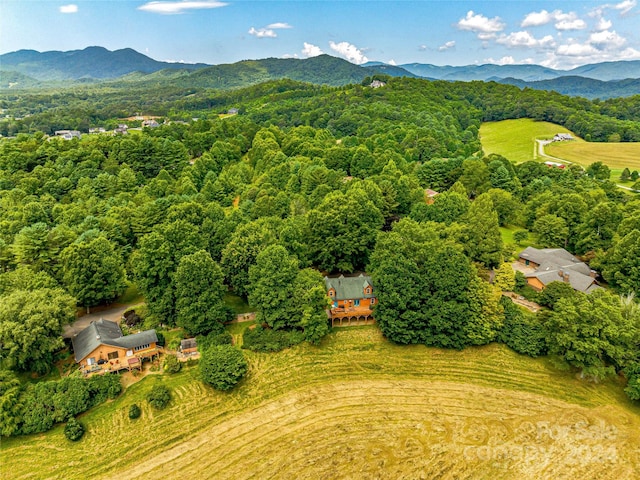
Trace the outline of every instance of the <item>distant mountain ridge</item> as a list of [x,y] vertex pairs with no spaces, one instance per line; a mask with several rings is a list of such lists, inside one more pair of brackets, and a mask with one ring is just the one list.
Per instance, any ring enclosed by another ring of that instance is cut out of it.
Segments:
[[130,48],[110,51],[105,48],[93,46],[84,49],[64,52],[59,51],[39,52],[32,50],[22,50],[0,55],[0,70],[3,74],[10,71],[22,74],[39,81],[51,81],[89,79],[95,79],[99,80],[116,78],[137,71],[145,73],[150,73],[165,69],[186,69],[191,70],[206,67],[206,64],[192,64],[174,63],[157,61]]
[[557,91],[564,94],[584,96],[588,98],[605,98],[640,94],[640,61],[620,61],[586,65],[569,70],[556,70],[538,65],[497,65],[441,66],[413,63],[396,66],[378,62],[369,62],[363,65],[356,65],[340,58],[325,55],[304,59],[291,59],[271,58],[216,65],[174,63],[157,61],[130,48],[113,51],[100,47],[88,47],[82,50],[41,52],[25,50],[0,55],[0,88],[30,88],[72,82],[86,83],[107,81],[128,82],[140,82],[223,89],[243,87],[271,80],[286,79],[335,86],[362,82],[364,78],[379,74],[425,78],[431,80],[460,81],[493,81],[531,88]]
[[611,98],[623,97],[640,94],[640,79],[631,79],[602,81],[579,76],[564,76],[558,78],[531,82],[527,82],[517,79],[511,78],[501,79],[500,83],[508,84],[517,86],[521,88],[530,88],[540,90],[552,90],[564,95],[573,96],[579,96],[591,99],[599,98],[603,100]]
[[621,80],[632,78],[640,78],[640,60],[607,62],[582,66],[569,70],[558,70],[538,65],[521,64],[517,65],[500,65],[492,64],[461,66],[439,66],[428,64],[413,63],[400,65],[399,66],[419,76],[432,79],[455,81],[468,81],[477,80],[488,81],[512,78],[529,82],[547,80],[568,76],[574,77],[578,76],[602,81]]

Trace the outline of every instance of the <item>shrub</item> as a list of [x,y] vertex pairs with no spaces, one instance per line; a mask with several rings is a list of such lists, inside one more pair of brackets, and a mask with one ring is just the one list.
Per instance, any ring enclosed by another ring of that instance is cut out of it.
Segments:
[[134,311],[136,310],[127,310],[123,315],[127,327],[131,328],[139,324],[142,320],[142,318]]
[[106,375],[102,376],[94,376],[88,379],[76,376],[71,376],[55,381],[42,382],[27,385],[21,395],[22,413],[20,434],[29,434],[47,431],[56,423],[63,422],[109,399],[115,398],[121,391],[120,377],[115,375]]
[[91,401],[88,408],[102,403],[108,399],[114,399],[122,392],[122,387],[119,375],[94,375],[87,380]]
[[151,406],[159,410],[166,408],[171,398],[170,391],[166,386],[161,384],[156,384],[147,395],[147,400]]
[[519,230],[513,233],[513,238],[516,243],[520,244],[526,240],[527,240],[529,235],[528,231],[524,230]]
[[205,336],[197,336],[197,344],[200,351],[204,351],[210,347],[220,345],[231,345],[233,341],[233,336],[227,331],[220,333],[212,332]]
[[547,350],[545,330],[534,314],[530,314],[516,305],[508,298],[503,296],[500,301],[504,309],[504,315],[505,319],[501,330],[498,336],[498,340],[505,344],[518,353],[535,357],[546,354]]
[[636,401],[640,401],[640,362],[633,362],[625,368],[624,372],[627,377],[628,381],[625,392],[629,398]]
[[275,330],[263,327],[259,325],[252,329],[247,329],[243,334],[243,343],[242,347],[257,352],[273,352],[282,350],[293,346],[303,342],[305,338],[304,332],[296,330],[286,331],[288,330]]
[[67,439],[71,441],[78,441],[83,435],[85,431],[84,427],[75,417],[71,417],[65,426],[64,430],[64,434]]
[[157,330],[156,335],[158,340],[156,345],[164,347],[165,345],[165,337],[163,333],[158,331]]
[[182,338],[173,338],[169,343],[167,347],[168,349],[174,351],[178,349],[181,343]]
[[163,365],[164,371],[171,374],[176,373],[180,371],[182,367],[182,363],[178,360],[177,355],[169,354],[165,356]]
[[217,345],[203,351],[200,362],[200,367],[201,379],[206,383],[218,390],[225,391],[232,389],[242,378],[246,373],[248,366],[242,351],[230,345]]
[[515,287],[514,287],[516,291],[519,291],[527,285],[527,283],[526,278],[522,272],[516,270],[515,275]]
[[141,411],[140,407],[136,404],[132,404],[129,409],[128,415],[131,420],[136,419],[140,417],[141,415]]
[[576,292],[570,284],[559,281],[553,281],[546,286],[538,295],[538,300],[540,304],[549,308],[554,309],[557,302],[562,298],[575,296]]

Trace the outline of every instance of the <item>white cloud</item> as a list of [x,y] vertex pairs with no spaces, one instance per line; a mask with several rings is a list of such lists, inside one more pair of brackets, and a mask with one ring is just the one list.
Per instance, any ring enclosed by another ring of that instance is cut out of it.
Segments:
[[489,18],[481,14],[476,14],[472,11],[468,11],[466,17],[460,20],[456,25],[458,29],[463,30],[486,34],[494,34],[503,30],[505,25],[499,17]]
[[274,30],[281,29],[289,29],[294,28],[287,23],[278,22],[270,24],[265,27],[256,29],[252,26],[248,32],[249,34],[254,36],[258,38],[277,38],[277,34]]
[[424,44],[423,44],[418,47],[419,52],[420,51],[425,51],[427,50],[427,46]]
[[614,9],[619,10],[621,15],[625,15],[634,8],[635,8],[637,4],[637,0],[625,0],[613,6]]
[[78,6],[74,4],[67,4],[69,5],[64,5],[59,7],[59,8],[60,13],[66,14],[70,14],[77,13],[78,11]]
[[552,13],[545,10],[541,10],[540,12],[532,12],[526,15],[521,24],[522,28],[546,25],[551,22],[555,22],[554,27],[559,30],[578,30],[586,28],[586,23],[581,18],[580,20],[575,12],[570,12],[566,13],[560,10],[554,10]]
[[438,51],[440,51],[440,52],[448,50],[455,47],[456,43],[455,41],[449,41],[447,42],[439,47],[438,46]]
[[336,43],[330,40],[329,44],[331,49],[344,57],[351,62],[359,65],[368,62],[368,58],[363,54],[363,52],[354,45],[347,42]]
[[496,38],[496,34],[494,33],[484,33],[482,32],[477,34],[478,39],[485,41],[491,40]]
[[554,25],[557,30],[565,31],[568,30],[578,30],[585,29],[587,26],[584,20],[580,19],[570,19],[572,20],[566,19],[568,20],[560,20]]
[[520,26],[524,28],[534,26],[539,26],[547,24],[554,20],[554,15],[546,10],[543,10],[539,12],[532,12],[527,15],[522,22]]
[[553,48],[555,45],[555,41],[551,35],[548,35],[540,39],[537,39],[527,31],[521,31],[517,32],[513,32],[507,35],[503,34],[495,42],[506,46],[509,48]]
[[611,9],[619,11],[620,16],[624,16],[626,15],[637,6],[637,0],[623,0],[622,2],[615,4],[604,4],[596,7],[591,11],[589,15],[593,17],[598,17],[602,16],[607,9]]
[[293,28],[292,26],[287,23],[283,22],[277,22],[275,23],[270,24],[265,28],[270,29],[289,29]]
[[640,57],[640,51],[634,48],[626,47],[627,39],[621,36],[615,31],[605,30],[592,32],[586,39],[580,40],[572,38],[567,39],[565,44],[559,45],[555,51],[550,53],[542,65],[558,68],[609,61],[639,59]]
[[511,56],[505,56],[501,58],[497,60],[496,60],[492,58],[491,57],[485,60],[487,63],[501,65],[509,65],[514,64],[516,63],[515,59]]
[[266,28],[262,28],[258,29],[251,27],[248,32],[249,34],[254,36],[258,38],[275,38],[278,36],[277,35],[274,30]]
[[604,30],[598,32],[592,33],[589,37],[588,43],[592,45],[601,50],[616,49],[622,47],[626,43],[626,39],[617,34],[615,31]]
[[324,53],[321,48],[315,45],[305,42],[303,44],[304,48],[302,50],[302,54],[306,57],[308,58],[318,56],[323,54]]
[[612,27],[612,22],[603,18],[599,18],[598,22],[595,28],[598,31],[607,30]]
[[396,61],[393,59],[391,59],[387,62],[386,62],[388,65],[395,66],[397,65]]
[[559,46],[556,52],[558,55],[569,56],[578,56],[583,57],[597,54],[598,50],[591,45],[587,44],[574,43],[572,44],[565,44]]
[[214,0],[184,0],[180,1],[152,1],[138,7],[138,10],[154,13],[171,15],[172,14],[181,14],[189,10],[211,9],[223,7],[229,5],[226,3]]

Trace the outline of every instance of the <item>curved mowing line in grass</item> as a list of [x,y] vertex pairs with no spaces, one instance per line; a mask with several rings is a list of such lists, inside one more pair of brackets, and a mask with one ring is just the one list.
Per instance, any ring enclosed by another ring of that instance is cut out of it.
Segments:
[[486,155],[493,153],[499,154],[512,161],[519,163],[536,158],[536,139],[546,139],[551,138],[557,133],[573,133],[559,125],[548,122],[540,122],[529,119],[518,119],[495,122],[486,122],[481,125],[479,134],[483,150]]
[[[148,460],[125,472],[123,478],[152,478],[173,471],[173,464],[179,465],[181,474],[196,474],[203,471],[215,472],[215,478],[362,478],[358,475],[380,475],[381,471],[394,478],[413,478],[418,472],[431,478],[434,456],[458,473],[478,471],[488,478],[495,478],[495,459],[480,454],[484,449],[496,448],[524,452],[526,448],[543,448],[545,459],[561,477],[574,470],[572,450],[603,452],[603,437],[624,436],[625,442],[634,437],[628,430],[614,430],[608,427],[609,418],[588,409],[538,396],[463,384],[440,382],[363,380],[351,382],[341,382],[293,391],[283,397],[267,402],[237,418],[209,428],[171,450]],[[588,457],[581,460],[590,467],[583,478],[613,478],[637,469],[639,461],[629,458],[620,463]],[[545,473],[546,463],[540,462],[525,478],[541,478]],[[514,464],[504,466],[512,473],[521,473],[524,458],[516,458]],[[470,456],[467,462],[460,460],[466,451]],[[374,469],[373,459],[381,460]]]
[[586,167],[595,162],[599,161],[610,167],[613,171],[612,179],[616,180],[623,169],[640,170],[640,143],[618,143],[586,142],[562,126],[548,122],[540,122],[529,119],[517,119],[495,122],[486,122],[481,125],[480,132],[481,143],[485,154],[497,153],[517,163],[535,159],[543,162],[538,152],[536,141],[553,137],[557,133],[570,133],[576,140],[565,142],[555,142],[544,147],[546,155]]
[[[458,437],[493,426],[506,433],[511,446],[529,445],[516,434],[523,421],[558,422],[575,413],[589,425],[614,425],[619,433],[615,443],[621,463],[585,467],[585,478],[629,478],[629,467],[640,472],[634,448],[640,448],[640,408],[631,406],[617,383],[609,382],[593,386],[550,367],[546,359],[532,359],[518,355],[498,344],[458,352],[418,346],[396,346],[384,340],[376,326],[332,332],[319,347],[303,345],[275,354],[246,353],[251,367],[247,378],[231,393],[219,393],[199,382],[197,367],[186,368],[177,375],[152,375],[129,387],[123,396],[82,416],[89,429],[80,443],[66,442],[60,426],[46,434],[3,440],[1,453],[5,469],[16,479],[37,478],[43,471],[64,479],[160,478],[328,478],[431,477],[445,472],[445,477],[463,477],[477,471],[479,476],[498,478],[507,474],[530,478],[574,476],[565,459],[572,453],[563,447],[549,457],[560,465],[544,471],[539,465],[507,464],[502,471],[489,461],[459,462],[464,452]],[[156,382],[166,383],[173,391],[173,401],[165,411],[152,410],[143,398]],[[144,412],[135,422],[128,419],[128,407],[137,402]],[[450,436],[441,436],[441,423],[447,420]],[[493,433],[490,441],[497,444],[501,438]],[[420,445],[430,447],[424,459]]]

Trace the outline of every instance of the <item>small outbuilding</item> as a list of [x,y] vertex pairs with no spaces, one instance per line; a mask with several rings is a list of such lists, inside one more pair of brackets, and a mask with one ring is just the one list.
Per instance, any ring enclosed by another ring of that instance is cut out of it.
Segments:
[[197,342],[195,338],[185,339],[181,340],[180,348],[180,352],[184,355],[192,355],[198,353],[197,346]]

